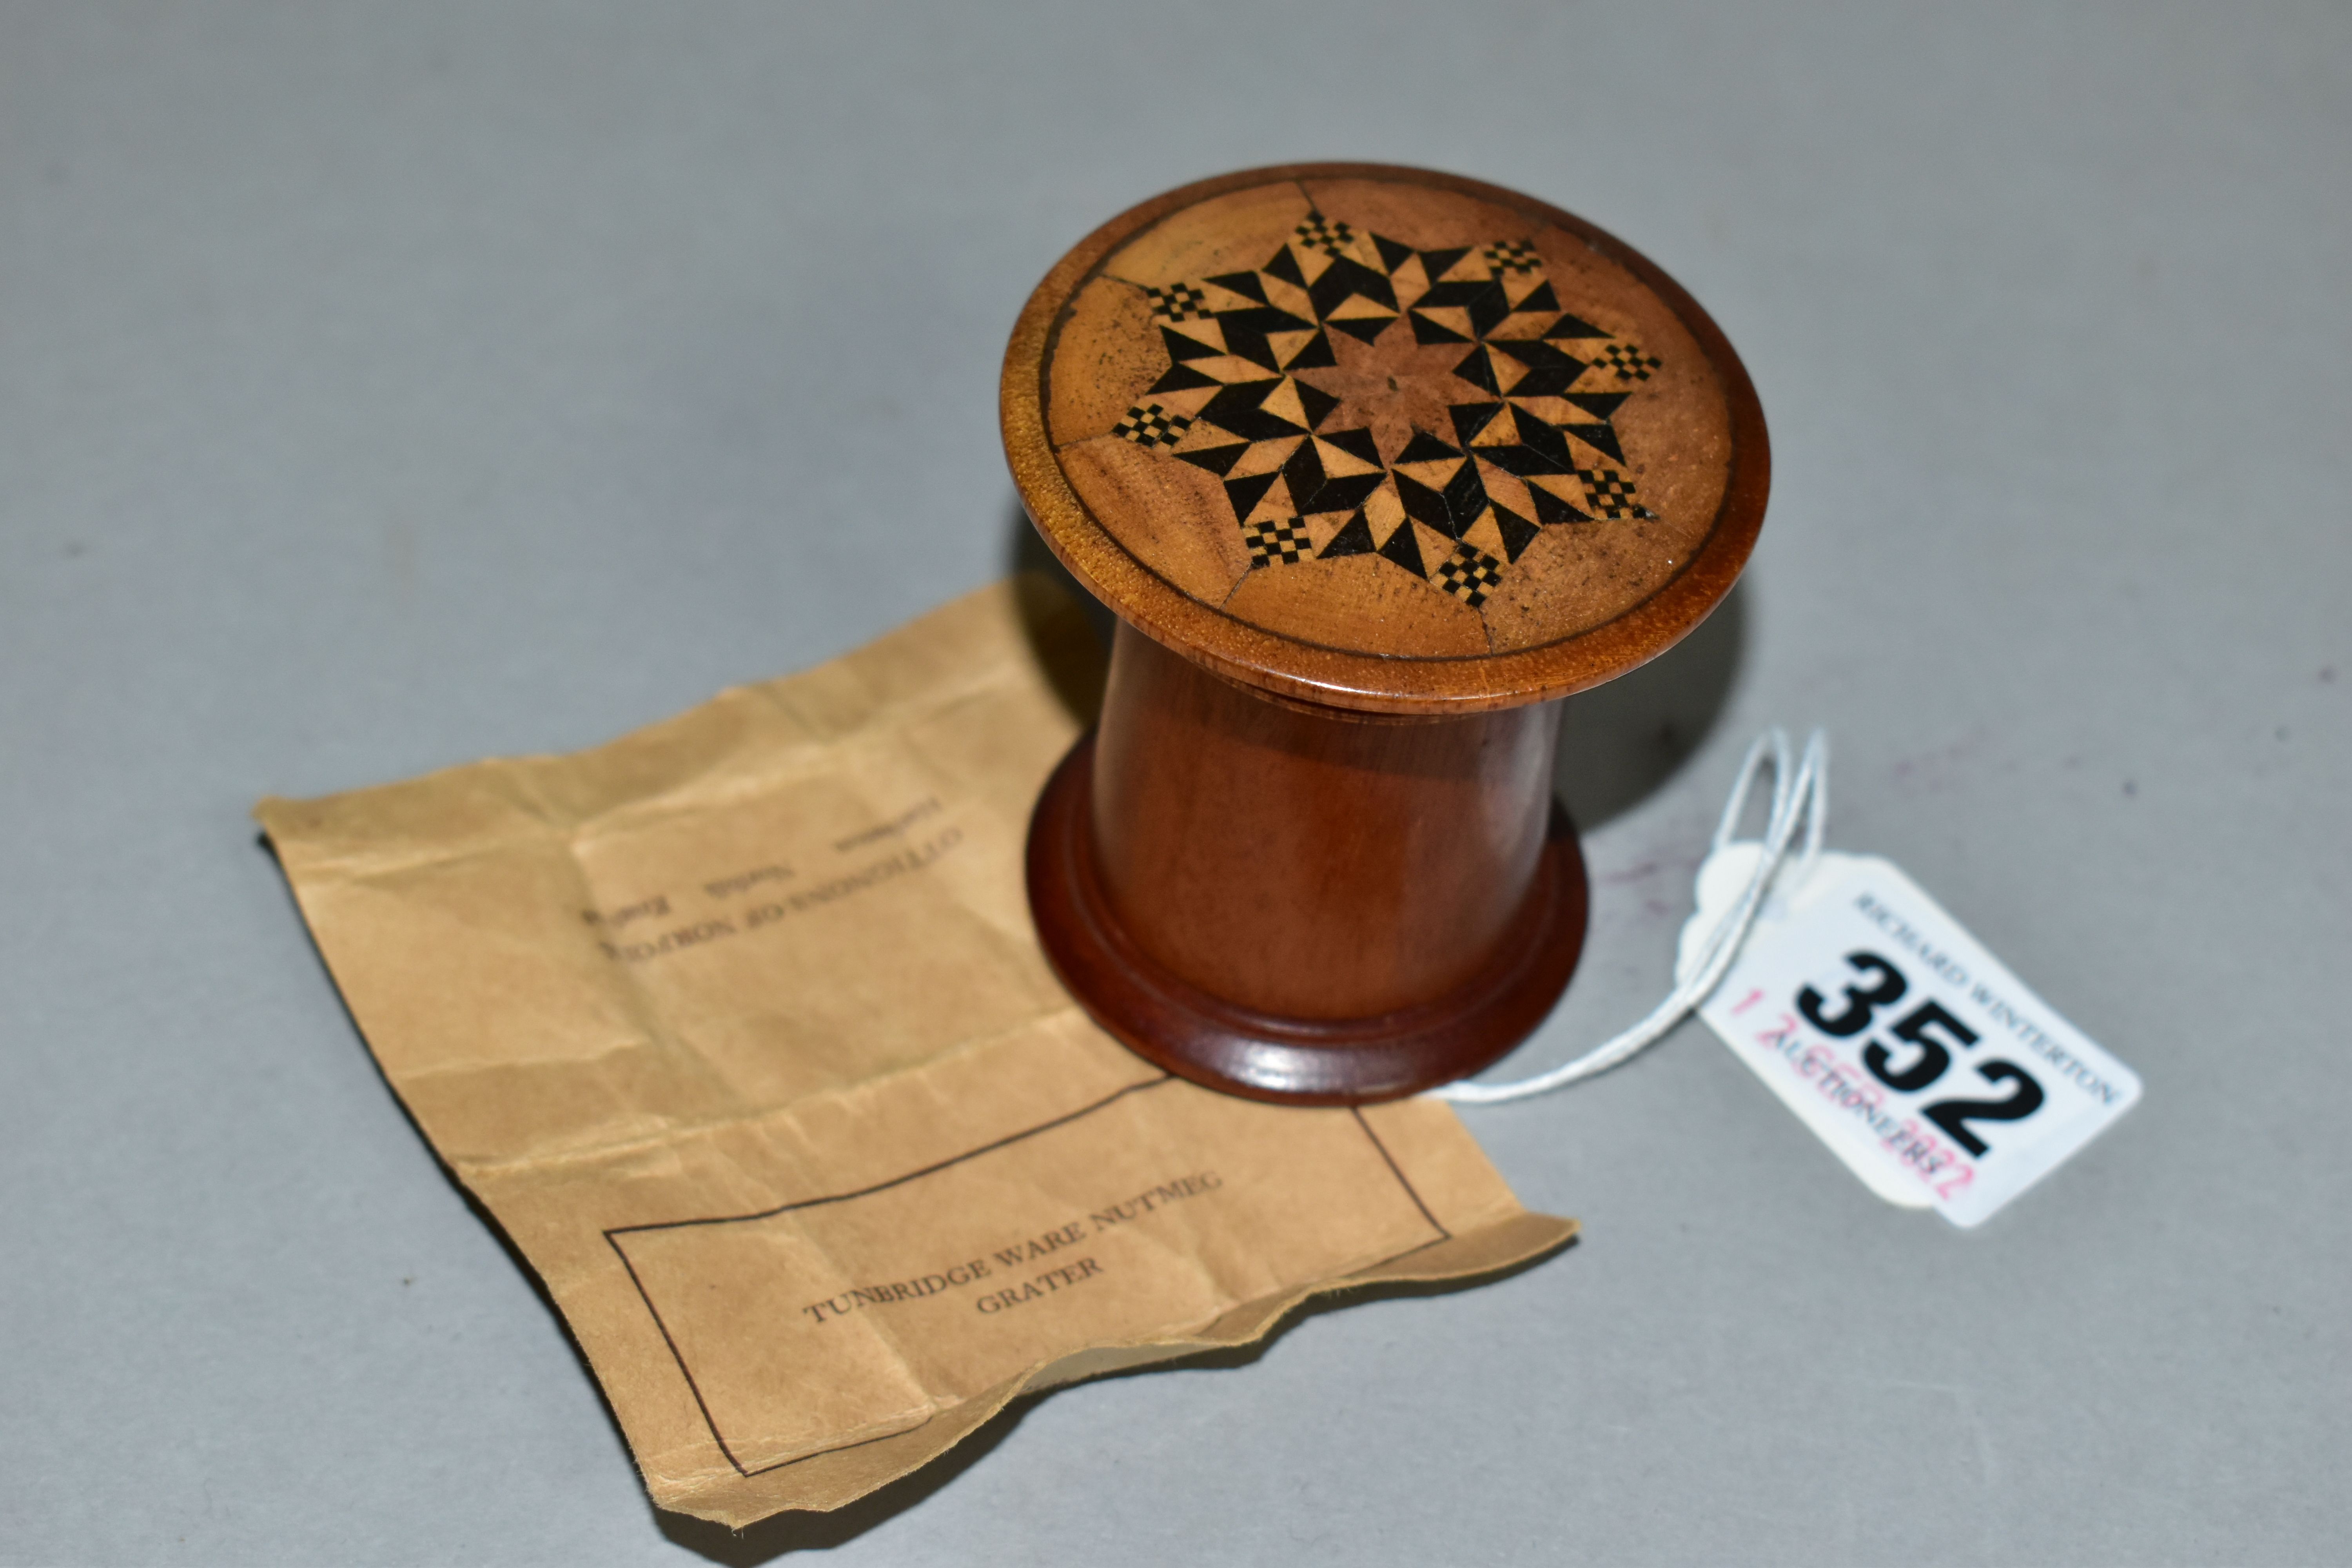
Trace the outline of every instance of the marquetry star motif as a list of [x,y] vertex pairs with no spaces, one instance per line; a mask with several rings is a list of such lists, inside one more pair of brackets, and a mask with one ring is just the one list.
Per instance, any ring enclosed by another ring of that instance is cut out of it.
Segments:
[[1169,356],[1168,369],[1114,427],[1113,435],[1218,477],[1256,570],[1357,554],[1375,555],[1477,608],[1546,528],[1654,517],[1641,501],[1612,418],[1663,361],[1563,308],[1539,253],[1523,239],[1423,251],[1312,211],[1262,267],[1142,289]]

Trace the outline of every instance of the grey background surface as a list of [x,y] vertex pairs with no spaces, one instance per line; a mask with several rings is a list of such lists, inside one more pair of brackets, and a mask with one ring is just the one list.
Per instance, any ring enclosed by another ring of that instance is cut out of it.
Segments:
[[[5,6],[0,20],[0,1559],[11,1563],[691,1563],[833,1548],[848,1563],[1787,1562],[2317,1563],[2352,1558],[2352,1280],[2343,957],[2352,929],[2352,12],[2342,6],[1175,5]],[[993,423],[996,358],[1026,290],[1079,234],[1141,195],[1223,168],[1314,156],[1413,161],[1520,186],[1641,246],[1703,300],[1746,356],[1773,428],[1777,485],[1760,552],[1731,606],[1675,655],[1572,708],[1570,797],[1590,827],[1597,929],[1572,995],[1517,1064],[1552,1062],[1634,1017],[1661,989],[1702,838],[1740,747],[1763,723],[1826,724],[1839,747],[1834,843],[1895,857],[2054,1004],[2145,1076],[2143,1106],[1979,1233],[1874,1200],[1698,1026],[1572,1093],[1470,1119],[1526,1202],[1586,1221],[1571,1253],[1489,1288],[1315,1314],[1249,1362],[1118,1378],[1026,1405],[936,1470],[833,1519],[793,1518],[740,1539],[656,1513],[561,1328],[398,1111],[346,1019],[246,814],[257,796],[355,788],[489,753],[572,749],[852,646],[1006,569],[1022,546]]]

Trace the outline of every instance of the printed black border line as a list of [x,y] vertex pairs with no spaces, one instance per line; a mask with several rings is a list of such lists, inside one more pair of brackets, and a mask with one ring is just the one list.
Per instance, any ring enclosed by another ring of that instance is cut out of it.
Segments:
[[[1087,1106],[939,1163],[863,1189],[787,1204],[743,1215],[711,1216],[607,1228],[602,1233],[622,1264],[670,1352],[715,1443],[740,1475],[748,1479],[795,1461],[788,1460],[756,1470],[746,1469],[720,1432],[699,1385],[618,1237],[637,1232],[685,1228],[768,1218],[796,1210],[819,1206],[878,1193],[1087,1116],[1130,1094],[1171,1081],[1173,1075],[1162,1072],[1159,1077],[1127,1086]],[[882,1439],[869,1438],[844,1448]]]
[[[878,1442],[918,1429],[922,1425],[799,1456],[753,1469],[746,1468],[724,1437],[681,1351],[618,1238],[624,1235],[761,1220],[874,1194],[941,1171],[1087,1117],[1133,1093],[1178,1080],[1164,1071],[1160,1077],[1129,1085],[1077,1110],[919,1169],[861,1189],[785,1204],[745,1214],[609,1227],[602,1233],[620,1261],[670,1352],[714,1442],[740,1476],[748,1479],[811,1458]],[[1350,1107],[1351,1115],[1424,1220],[1438,1233],[1438,1238],[1381,1259],[1383,1264],[1452,1239],[1452,1233],[1437,1220],[1359,1109]]]
[[768,1209],[748,1213],[611,1227],[604,1232],[608,1238],[624,1234],[753,1221],[870,1195],[925,1176],[1089,1115],[1129,1094],[1172,1081],[1172,1075],[1162,1072],[1158,1077],[1124,1087],[1103,1099],[1066,1114],[937,1163],[861,1189],[776,1205]]
[[[1451,1231],[1438,1220],[1406,1177],[1401,1167],[1364,1116],[1360,1108],[1352,1106],[1349,1109],[1356,1121],[1423,1218],[1438,1234],[1439,1242],[1454,1239]],[[1388,1261],[1424,1248],[1415,1247],[1405,1253],[1394,1254]],[[1423,1246],[1438,1245],[1433,1241]]]

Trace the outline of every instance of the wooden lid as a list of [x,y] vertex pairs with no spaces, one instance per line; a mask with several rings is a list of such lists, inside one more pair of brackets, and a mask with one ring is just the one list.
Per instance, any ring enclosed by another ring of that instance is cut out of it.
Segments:
[[1737,356],[1707,315],[1656,266],[1602,231],[1528,197],[1461,178],[1388,165],[1321,164],[1256,170],[1194,184],[1129,210],[1076,247],[1037,288],[1015,327],[1003,369],[1003,417],[1009,460],[1025,504],[1051,549],[1108,606],[1158,640],[1232,679],[1286,696],[1372,712],[1473,711],[1556,698],[1608,680],[1673,646],[1729,590],[1751,548],[1764,511],[1769,459],[1759,404]]

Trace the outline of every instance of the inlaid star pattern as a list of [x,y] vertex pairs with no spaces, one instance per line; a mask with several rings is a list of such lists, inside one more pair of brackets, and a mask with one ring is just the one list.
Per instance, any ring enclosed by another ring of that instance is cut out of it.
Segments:
[[1120,438],[1219,477],[1255,570],[1349,555],[1374,554],[1476,609],[1547,527],[1654,518],[1642,503],[1612,420],[1636,384],[1664,366],[1659,358],[1563,309],[1539,253],[1525,239],[1423,251],[1312,211],[1263,267],[1142,289],[1169,355],[1169,368],[1112,430]]

